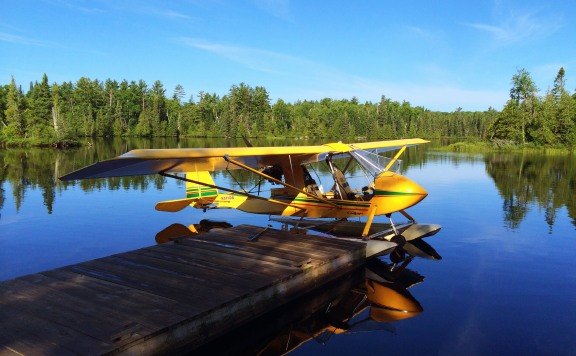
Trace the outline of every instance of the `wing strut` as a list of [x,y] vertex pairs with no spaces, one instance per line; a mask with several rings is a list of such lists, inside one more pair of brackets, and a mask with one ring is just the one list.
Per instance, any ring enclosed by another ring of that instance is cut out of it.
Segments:
[[407,147],[408,146],[403,146],[394,157],[388,164],[385,168],[384,171],[388,171],[392,166],[398,159],[400,157]]
[[340,206],[328,200],[320,198],[317,196],[300,189],[296,187],[281,181],[275,178],[261,172],[243,164],[232,159],[227,155],[225,155],[224,158],[226,161],[234,164],[252,173],[256,174],[276,183],[282,185],[299,193],[302,193],[314,199],[330,205],[338,209],[342,208]]

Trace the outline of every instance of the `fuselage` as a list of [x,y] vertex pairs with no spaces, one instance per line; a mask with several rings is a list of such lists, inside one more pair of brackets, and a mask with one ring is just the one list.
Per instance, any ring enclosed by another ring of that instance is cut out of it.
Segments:
[[219,208],[232,208],[244,211],[249,213],[288,216],[301,216],[315,218],[341,218],[369,216],[371,208],[375,209],[374,215],[381,215],[388,214],[411,207],[419,202],[427,196],[426,190],[408,178],[392,172],[382,172],[374,181],[373,187],[370,193],[358,193],[354,199],[336,199],[333,194],[327,193],[320,199],[310,196],[302,192],[295,195],[290,189],[284,188],[273,189],[270,198],[266,200],[234,193],[220,194],[214,199],[213,204]]

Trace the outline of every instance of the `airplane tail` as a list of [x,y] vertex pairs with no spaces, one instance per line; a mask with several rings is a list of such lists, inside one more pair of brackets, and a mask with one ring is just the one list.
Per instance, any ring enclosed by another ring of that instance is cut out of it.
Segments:
[[186,183],[186,199],[196,199],[194,207],[201,208],[214,202],[219,193],[218,189],[195,183],[188,181],[189,180],[201,183],[205,183],[211,185],[215,185],[213,180],[208,171],[200,171],[196,172],[187,172],[186,175],[187,180]]
[[159,202],[156,204],[155,209],[159,211],[172,212],[177,212],[191,205],[196,208],[206,209],[211,204],[215,201],[219,194],[218,190],[198,183],[204,183],[210,185],[215,185],[208,171],[201,171],[199,172],[190,172],[186,173],[186,178],[195,182],[186,181],[186,198]]

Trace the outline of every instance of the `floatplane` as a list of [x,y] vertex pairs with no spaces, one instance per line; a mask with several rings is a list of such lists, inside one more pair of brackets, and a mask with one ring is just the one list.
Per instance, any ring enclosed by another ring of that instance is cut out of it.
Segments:
[[[367,255],[383,254],[408,241],[435,234],[441,226],[433,224],[419,224],[405,211],[427,197],[427,191],[412,180],[398,173],[401,162],[400,157],[407,148],[429,142],[416,138],[347,144],[341,142],[309,146],[209,148],[162,149],[135,149],[115,158],[91,165],[63,176],[60,180],[72,180],[158,174],[162,176],[186,182],[186,198],[157,202],[156,211],[177,212],[189,206],[206,211],[211,209],[234,208],[249,213],[270,215],[270,220],[281,223],[284,229],[299,232],[310,230],[327,233],[342,238],[360,239],[367,243]],[[271,188],[268,196],[263,196],[262,191],[241,187],[224,187],[215,183],[210,173],[225,171],[234,177],[234,170],[242,170],[254,175],[259,179],[258,188],[267,181],[280,187]],[[403,215],[408,221],[404,223],[396,223],[391,219],[394,212]],[[389,219],[387,223],[374,223],[374,217],[383,215]],[[318,171],[331,181],[326,186],[331,188],[325,190]],[[393,157],[385,157],[379,153],[398,150]],[[358,185],[358,179],[365,181]],[[189,227],[194,232],[194,224]],[[349,181],[357,184],[351,186]]]

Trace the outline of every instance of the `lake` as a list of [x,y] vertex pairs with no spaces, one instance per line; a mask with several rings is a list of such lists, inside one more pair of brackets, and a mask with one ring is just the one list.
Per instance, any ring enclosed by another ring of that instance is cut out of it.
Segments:
[[[439,260],[416,257],[405,266],[407,274],[415,283],[403,284],[403,295],[423,310],[401,320],[373,322],[370,318],[376,307],[366,307],[337,330],[321,328],[304,332],[305,321],[277,328],[279,339],[287,331],[301,330],[303,342],[290,353],[295,355],[372,354],[461,354],[472,355],[501,354],[576,355],[576,159],[572,156],[545,156],[537,154],[464,154],[435,151],[433,142],[426,147],[410,148],[405,154],[401,172],[428,190],[430,196],[408,211],[419,222],[443,225],[441,232],[424,240],[443,258]],[[154,176],[66,182],[57,181],[58,177],[89,164],[116,156],[135,148],[212,147],[243,145],[240,141],[208,140],[115,140],[110,142],[98,141],[87,147],[64,151],[46,149],[0,150],[0,281],[155,244],[156,234],[173,223],[188,225],[204,219],[223,221],[236,225],[247,223],[264,226],[270,223],[267,216],[257,216],[229,210],[212,210],[204,212],[187,208],[177,214],[154,211],[155,202],[184,197],[184,184]],[[289,142],[261,141],[258,145],[310,144],[305,141]],[[222,173],[215,177],[218,182],[229,185],[234,182]],[[386,256],[381,258],[382,264],[389,265],[391,260]],[[267,340],[255,340],[253,344],[262,345]],[[348,288],[357,294],[357,287]]]

